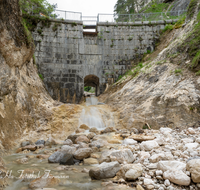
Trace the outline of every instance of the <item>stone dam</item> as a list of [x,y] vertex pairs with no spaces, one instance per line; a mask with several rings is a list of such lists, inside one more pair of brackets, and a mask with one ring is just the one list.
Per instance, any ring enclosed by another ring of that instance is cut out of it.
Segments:
[[155,44],[160,35],[160,30],[165,28],[166,24],[175,22],[177,20],[157,21],[149,22],[149,21],[129,23],[131,22],[118,23],[110,22],[99,22],[96,26],[96,32],[85,32],[83,28],[85,27],[82,21],[74,21],[50,20],[52,26],[48,27],[44,27],[39,23],[36,29],[32,34],[34,39],[36,48],[35,53],[35,57],[38,67],[38,71],[44,79],[44,83],[51,96],[56,100],[66,103],[79,103],[82,99],[84,91],[84,86],[91,86],[96,88],[96,94],[97,96],[104,92],[108,84],[111,84],[117,80],[119,76],[124,74],[128,70],[132,68],[131,64],[137,57],[142,55],[148,51],[153,51],[155,47]]

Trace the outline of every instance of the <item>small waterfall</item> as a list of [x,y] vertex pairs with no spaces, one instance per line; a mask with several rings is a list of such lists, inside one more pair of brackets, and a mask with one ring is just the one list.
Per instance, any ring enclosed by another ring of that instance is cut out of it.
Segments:
[[85,124],[91,128],[94,127],[98,129],[99,130],[101,130],[107,127],[108,126],[114,126],[114,121],[112,113],[111,114],[109,120],[107,120],[107,118],[102,116],[102,113],[100,111],[101,107],[100,109],[98,105],[97,107],[98,102],[98,98],[94,96],[91,96],[86,98],[86,106],[82,111],[82,112],[80,116],[79,122],[79,126],[83,124]]
[[101,115],[99,111],[96,107],[92,107],[84,109],[83,108],[79,121],[79,126],[83,124],[85,124],[91,128],[94,127],[98,129],[99,130],[103,130],[101,129],[105,128],[105,125],[101,117]]

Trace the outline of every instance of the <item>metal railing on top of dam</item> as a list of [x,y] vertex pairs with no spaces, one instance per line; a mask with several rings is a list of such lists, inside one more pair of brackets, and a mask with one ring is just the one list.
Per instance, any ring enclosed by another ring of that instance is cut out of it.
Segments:
[[[79,21],[83,21],[83,25],[95,25],[100,22],[128,22],[147,21],[154,21],[163,20],[178,19],[183,16],[186,15],[187,10],[183,10],[164,12],[145,13],[125,14],[99,14],[96,16],[83,16],[81,12],[64,11],[60,10],[54,10],[54,12],[49,15],[47,15],[51,18],[56,19],[68,20]],[[32,11],[32,15],[36,15],[47,16],[42,14],[40,13],[42,12],[37,12],[37,8]]]

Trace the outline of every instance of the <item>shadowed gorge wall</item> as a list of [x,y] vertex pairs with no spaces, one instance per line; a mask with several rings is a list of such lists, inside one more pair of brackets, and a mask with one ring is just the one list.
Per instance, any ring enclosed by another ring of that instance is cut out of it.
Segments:
[[155,42],[159,37],[160,30],[164,28],[166,24],[174,22],[172,19],[168,21],[125,23],[102,23],[98,23],[97,28],[98,34],[94,35],[83,33],[83,23],[76,21],[51,21],[51,26],[48,28],[38,24],[37,29],[32,33],[35,41],[36,49],[35,55],[37,64],[38,64],[40,74],[44,77],[44,82],[51,96],[55,99],[67,103],[77,103],[81,101],[84,90],[84,78],[88,75],[93,75],[99,78],[99,87],[98,94],[103,93],[109,81],[116,81],[120,75],[123,75],[127,70],[131,69],[131,60],[132,60],[148,51],[153,51],[155,46]]

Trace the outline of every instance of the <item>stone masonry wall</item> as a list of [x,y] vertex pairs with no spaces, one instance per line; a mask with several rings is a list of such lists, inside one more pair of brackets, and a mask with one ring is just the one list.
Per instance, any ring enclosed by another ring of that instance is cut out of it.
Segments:
[[109,80],[116,81],[119,76],[124,74],[127,70],[131,69],[131,60],[135,60],[136,56],[141,55],[147,52],[147,50],[153,51],[155,46],[155,42],[159,37],[159,31],[164,28],[166,24],[175,22],[171,20],[167,21],[148,22],[128,23],[98,23],[97,30],[99,35],[87,35],[83,34],[83,23],[79,21],[58,21],[52,20],[51,28],[46,28],[38,24],[37,28],[33,34],[36,47],[35,56],[39,72],[42,76],[46,87],[52,97],[57,100],[67,103],[78,103],[81,101],[84,90],[84,78],[89,75],[96,75],[99,79],[99,93],[103,93]]

